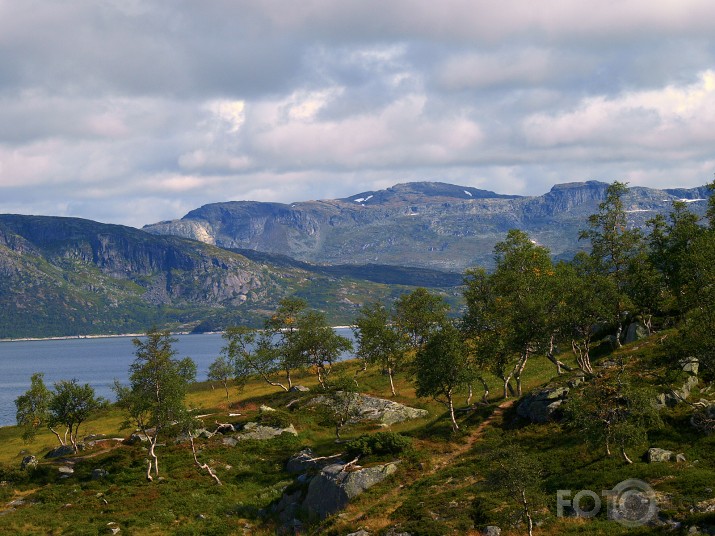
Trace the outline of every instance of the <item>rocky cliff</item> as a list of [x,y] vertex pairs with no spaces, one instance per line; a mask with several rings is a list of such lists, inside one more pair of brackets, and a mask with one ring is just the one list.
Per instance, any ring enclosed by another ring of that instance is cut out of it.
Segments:
[[330,273],[312,271],[309,265],[274,265],[264,259],[250,260],[240,254],[202,243],[172,236],[156,236],[136,229],[72,218],[0,215],[0,338],[139,332],[154,325],[182,329],[211,330],[237,323],[259,324],[283,296],[296,294],[307,299],[312,306],[326,311],[333,322],[351,321],[361,300],[385,300],[400,288]]
[[[210,204],[192,211],[182,219],[145,226],[145,230],[155,234],[184,236],[228,248],[241,248],[287,255],[303,261],[328,264],[360,264],[373,263],[434,268],[459,272],[470,266],[491,264],[493,246],[512,228],[519,228],[530,234],[534,240],[550,248],[555,257],[567,258],[586,245],[578,241],[578,232],[586,227],[588,215],[596,212],[608,185],[600,182],[556,184],[546,195],[532,197],[507,196],[473,188],[433,182],[400,184],[382,191],[365,192],[343,199],[301,202],[286,204],[245,201]],[[630,189],[625,201],[633,225],[640,226],[656,214],[668,212],[674,199],[686,199],[697,213],[705,210],[706,188],[663,190],[635,187]]]

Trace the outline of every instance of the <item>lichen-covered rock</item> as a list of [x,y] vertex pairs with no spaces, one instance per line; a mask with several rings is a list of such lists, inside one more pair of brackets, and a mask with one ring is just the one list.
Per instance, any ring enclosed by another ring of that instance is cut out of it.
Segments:
[[[45,458],[53,458],[71,455],[74,454],[74,448],[70,445],[62,445],[52,450],[45,455]],[[82,444],[78,444],[78,446]]]
[[335,464],[327,466],[314,478],[310,482],[307,493],[302,506],[310,515],[323,518],[345,507],[351,499],[393,474],[397,469],[397,463],[389,463],[387,464],[354,470],[345,470],[346,466],[342,464]]
[[239,433],[234,436],[237,440],[255,439],[253,440],[267,440],[279,436],[284,433],[288,433],[293,435],[297,435],[297,432],[295,428],[292,424],[285,428],[277,428],[261,425],[255,422],[248,422]]
[[38,462],[37,458],[34,455],[30,455],[23,458],[21,462],[21,469],[34,468],[37,466]]
[[627,327],[624,343],[629,343],[633,342],[647,338],[649,334],[648,330],[645,325],[640,322],[633,322]]
[[570,391],[569,387],[554,387],[543,389],[530,393],[523,397],[517,408],[517,414],[522,417],[528,419],[534,423],[545,423],[556,419],[558,415],[558,411]]
[[[368,420],[377,422],[388,426],[394,424],[408,420],[422,418],[428,416],[429,412],[426,410],[414,408],[389,400],[384,399],[363,394],[358,394],[356,404],[356,415],[350,422],[358,422],[362,420]],[[319,396],[311,400],[311,404],[325,404],[327,399],[323,396]]]
[[685,461],[684,455],[680,454],[676,455],[674,452],[664,449],[658,448],[651,448],[647,450],[646,458],[649,463],[662,462],[681,461]]

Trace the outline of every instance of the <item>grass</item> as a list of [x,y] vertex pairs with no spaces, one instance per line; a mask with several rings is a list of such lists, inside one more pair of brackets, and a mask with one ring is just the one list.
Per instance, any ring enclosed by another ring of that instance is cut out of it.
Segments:
[[[635,463],[629,467],[616,457],[604,457],[602,449],[585,444],[578,432],[556,423],[533,425],[518,418],[514,407],[494,412],[502,399],[497,378],[487,378],[492,389],[489,404],[458,413],[462,433],[452,433],[445,406],[433,400],[416,398],[412,384],[403,373],[396,377],[396,401],[429,410],[429,417],[392,425],[389,430],[409,436],[411,445],[396,474],[354,499],[341,515],[328,518],[311,529],[317,534],[345,534],[363,527],[378,535],[393,527],[415,535],[478,534],[478,527],[491,523],[505,525],[501,517],[505,504],[496,499],[485,484],[486,456],[507,437],[537,459],[542,471],[541,487],[547,500],[539,515],[537,534],[657,534],[656,528],[626,529],[601,516],[591,520],[555,517],[556,490],[607,490],[626,478],[644,479],[656,489],[662,511],[685,526],[714,524],[713,515],[692,510],[695,504],[712,499],[715,479],[715,436],[702,436],[690,428],[688,407],[679,406],[663,412],[664,427],[650,432],[648,442],[632,452]],[[223,445],[220,437],[196,441],[199,459],[214,468],[224,485],[220,486],[193,465],[189,446],[170,442],[158,450],[162,481],[148,484],[144,478],[146,453],[140,445],[88,450],[74,456],[74,475],[61,480],[56,461],[41,460],[36,470],[20,471],[19,460],[30,452],[40,457],[57,443],[51,433],[39,433],[36,443],[24,444],[16,427],[0,428],[0,507],[21,496],[27,504],[2,515],[2,531],[14,534],[95,534],[107,532],[107,523],[117,522],[124,534],[275,534],[278,522],[265,512],[295,480],[283,470],[287,458],[307,446],[319,455],[336,454],[343,446],[335,443],[332,427],[325,426],[318,411],[301,402],[313,396],[309,393],[288,393],[255,379],[239,393],[232,386],[228,401],[221,385],[205,382],[192,385],[187,400],[211,430],[215,422],[239,423],[260,419],[260,405],[278,408],[280,419],[289,419],[300,433],[297,437],[285,435],[270,441],[244,441],[234,448]],[[604,348],[596,362],[623,357],[640,381],[658,384],[665,380],[658,340],[650,338],[610,354]],[[120,430],[123,416],[111,406],[84,425],[81,435],[127,436],[132,430]],[[550,382],[565,382],[568,376],[556,377],[555,367],[544,358],[535,358],[528,364],[523,380],[525,392]],[[362,392],[389,398],[388,376],[372,370],[356,376]],[[640,457],[650,445],[685,453],[688,462],[681,464],[647,464]],[[345,428],[341,434],[346,441],[384,429],[373,424],[363,423]],[[307,370],[295,373],[293,382],[318,390],[316,377]],[[335,367],[350,375],[358,371],[358,362],[345,362]],[[97,468],[108,470],[108,477],[94,481],[91,474]],[[522,534],[523,528],[516,527],[502,534]],[[561,355],[559,359],[573,365],[570,355]],[[467,393],[458,393],[462,407]]]

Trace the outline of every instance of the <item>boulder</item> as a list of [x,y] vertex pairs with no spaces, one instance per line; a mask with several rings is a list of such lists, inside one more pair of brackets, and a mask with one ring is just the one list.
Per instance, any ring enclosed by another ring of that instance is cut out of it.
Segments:
[[315,472],[330,464],[342,463],[338,455],[326,457],[320,457],[316,459],[311,449],[307,448],[291,456],[286,464],[286,471],[292,474],[298,474],[302,473]]
[[639,340],[647,338],[649,334],[647,327],[640,322],[632,322],[628,327],[625,334],[624,343],[630,343]]
[[309,392],[310,388],[300,385],[294,385],[288,390],[291,392]]
[[62,476],[68,476],[73,474],[74,473],[74,469],[72,467],[68,466],[61,466],[57,468],[59,472]]
[[656,405],[660,408],[667,406],[672,407],[689,398],[693,389],[698,385],[699,381],[698,377],[690,374],[680,388],[674,389],[667,393],[661,393],[656,398]]
[[359,529],[361,530],[347,534],[346,536],[370,536],[370,533],[363,529]]
[[149,437],[145,434],[141,432],[137,432],[132,434],[125,440],[125,444],[132,445],[140,443],[149,441]]
[[485,527],[482,533],[486,536],[500,536],[501,534],[501,529],[497,526],[490,525]]
[[[357,408],[356,411],[358,415],[350,421],[353,422],[358,422],[362,420],[371,420],[387,426],[408,420],[426,417],[429,414],[427,410],[412,408],[396,402],[380,398],[362,394],[358,394]],[[322,404],[326,402],[325,396],[318,396],[311,401],[311,404]]]
[[222,441],[223,445],[231,447],[235,447],[238,443],[238,440],[234,437],[224,437]]
[[683,371],[693,375],[698,375],[699,369],[699,360],[694,357],[687,358],[681,359],[679,363]]
[[214,433],[220,433],[225,435],[228,434],[236,432],[236,430],[233,424],[219,424],[217,428]]
[[354,470],[345,470],[346,466],[342,464],[334,464],[324,467],[318,475],[310,481],[307,493],[302,505],[309,515],[324,518],[344,508],[350,500],[386,478],[397,470],[397,463],[389,463],[387,464]]
[[676,461],[676,454],[671,451],[659,448],[649,448],[647,452],[646,457],[648,463],[661,462],[665,462]]
[[106,478],[109,474],[107,470],[102,468],[97,468],[93,470],[91,477],[92,480],[100,480]]
[[524,396],[517,407],[517,414],[522,417],[528,419],[534,423],[545,423],[557,419],[558,415],[557,411],[563,403],[570,390],[568,387],[559,386],[539,390],[528,394]]
[[71,455],[75,453],[74,448],[70,445],[62,445],[52,450],[45,455],[45,458],[53,458]]
[[244,427],[241,432],[234,436],[238,440],[254,439],[257,440],[267,440],[279,436],[284,433],[288,433],[293,435],[297,435],[297,431],[292,424],[285,428],[277,428],[261,425],[255,422],[248,422]]
[[37,467],[38,462],[37,458],[34,455],[30,455],[23,458],[21,462],[21,469],[33,468]]

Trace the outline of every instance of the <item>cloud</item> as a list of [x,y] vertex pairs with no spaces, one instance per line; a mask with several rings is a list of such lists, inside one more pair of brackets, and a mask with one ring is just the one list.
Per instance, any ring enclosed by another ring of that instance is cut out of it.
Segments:
[[248,1],[67,0],[0,1],[0,210],[77,216],[137,225],[177,217],[203,203],[248,198],[283,202],[348,195],[411,180],[443,180],[509,193],[540,194],[556,182],[615,178],[652,186],[695,186],[710,180],[715,157],[712,151],[715,79],[711,21],[715,19],[715,4],[707,0],[652,2],[632,0],[606,4],[583,0],[545,0],[527,5],[523,1],[449,0],[438,3],[426,0]]

